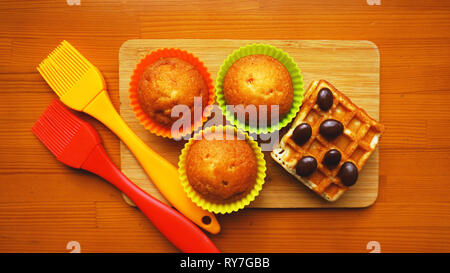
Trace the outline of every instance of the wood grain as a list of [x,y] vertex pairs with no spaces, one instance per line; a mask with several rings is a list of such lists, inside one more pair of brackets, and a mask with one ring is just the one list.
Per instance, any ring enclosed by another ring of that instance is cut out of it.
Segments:
[[[128,89],[131,76],[138,62],[153,50],[166,47],[174,47],[189,51],[200,59],[208,69],[214,82],[219,69],[226,57],[239,47],[254,43],[260,43],[271,44],[289,53],[301,70],[306,89],[314,79],[327,79],[347,95],[359,106],[365,109],[372,116],[378,120],[379,114],[379,54],[377,46],[368,41],[345,41],[337,40],[333,41],[313,40],[233,40],[211,39],[137,39],[127,41],[121,47],[119,53],[119,82],[120,112],[123,119],[138,136],[153,149],[176,165],[182,148],[185,142],[164,139],[148,132],[139,122],[130,106]],[[301,184],[280,167],[271,157],[269,152],[265,152],[265,159],[267,163],[267,178],[262,191],[255,201],[250,204],[249,208],[314,208],[337,207],[354,208],[371,206],[375,201],[378,194],[378,150],[376,150],[369,160],[361,173],[357,184],[353,187],[339,200],[335,202],[328,202],[317,196]],[[150,180],[126,146],[121,144],[121,169],[131,180],[143,189],[167,204],[167,202]],[[133,204],[127,197],[128,204]]]
[[[184,0],[161,1],[121,0],[81,0],[81,6],[68,6],[64,0],[2,0],[0,6],[0,139],[0,252],[69,252],[65,245],[70,241],[79,241],[82,252],[173,252],[177,251],[137,209],[128,206],[122,199],[121,193],[97,177],[65,167],[53,158],[31,133],[30,127],[55,96],[34,68],[64,38],[73,44],[102,71],[115,107],[119,110],[119,68],[118,51],[124,41],[134,39],[347,40],[370,40],[378,46],[380,54],[380,121],[388,127],[379,147],[379,195],[376,203],[367,209],[249,209],[230,215],[219,215],[222,233],[210,237],[222,252],[370,252],[366,248],[368,241],[379,241],[382,252],[450,252],[450,181],[447,174],[450,167],[450,137],[448,130],[450,119],[450,0],[381,0],[381,6],[368,6],[365,0],[281,0],[277,1],[263,0],[191,0],[187,6]],[[103,126],[89,117],[83,116],[99,131],[107,151],[116,164],[120,165],[120,145],[118,139]]]

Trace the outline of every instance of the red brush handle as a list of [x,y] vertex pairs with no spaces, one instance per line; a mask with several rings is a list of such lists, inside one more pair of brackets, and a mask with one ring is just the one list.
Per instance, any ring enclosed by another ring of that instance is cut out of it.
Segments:
[[96,174],[115,185],[120,190],[127,195],[168,240],[183,252],[196,253],[218,253],[219,251],[206,235],[195,225],[186,218],[176,211],[143,191],[126,177],[112,162],[104,150],[102,145],[98,144],[94,149],[87,159],[83,164],[81,168]]

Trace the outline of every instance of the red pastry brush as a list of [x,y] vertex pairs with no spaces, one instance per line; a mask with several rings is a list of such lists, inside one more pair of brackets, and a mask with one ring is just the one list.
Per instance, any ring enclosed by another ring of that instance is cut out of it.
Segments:
[[167,239],[183,252],[220,252],[201,230],[178,212],[144,192],[127,178],[112,162],[102,146],[100,137],[91,125],[71,113],[59,100],[55,99],[34,125],[32,131],[40,140],[56,157],[59,161],[74,168],[83,169],[96,174],[113,184],[130,198]]

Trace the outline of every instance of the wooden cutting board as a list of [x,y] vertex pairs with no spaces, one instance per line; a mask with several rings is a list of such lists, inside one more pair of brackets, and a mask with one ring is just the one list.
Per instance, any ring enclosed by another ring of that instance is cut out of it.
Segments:
[[[147,131],[137,120],[129,105],[128,90],[131,75],[138,61],[154,49],[166,47],[176,47],[189,51],[202,60],[214,79],[224,59],[236,49],[247,44],[260,42],[271,44],[287,52],[296,61],[304,78],[305,90],[314,79],[326,79],[349,97],[358,105],[363,108],[374,118],[379,119],[379,54],[377,46],[370,41],[281,40],[227,40],[205,39],[138,39],[126,41],[121,47],[119,54],[119,64],[120,113],[125,121],[143,141],[173,164],[177,164],[180,152],[186,141],[176,141],[156,136]],[[267,163],[267,177],[266,182],[260,194],[248,207],[255,208],[307,208],[330,207],[367,207],[374,203],[377,197],[379,178],[378,169],[379,165],[377,148],[361,172],[357,184],[352,187],[336,202],[330,203],[315,194],[291,176],[271,158],[269,152],[265,152],[265,159]],[[136,160],[123,143],[121,143],[121,169],[133,182],[155,197],[167,203],[154,186]],[[131,201],[125,197],[128,203],[133,206]]]

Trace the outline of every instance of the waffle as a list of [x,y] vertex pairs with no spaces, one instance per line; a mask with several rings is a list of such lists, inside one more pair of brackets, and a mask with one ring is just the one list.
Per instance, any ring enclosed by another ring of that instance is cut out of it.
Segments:
[[[338,173],[342,164],[348,161],[352,162],[360,172],[368,159],[375,149],[378,142],[384,131],[384,126],[372,118],[362,109],[358,107],[347,97],[325,80],[313,81],[305,95],[305,98],[298,114],[291,127],[271,153],[272,157],[291,174],[305,185],[328,201],[336,201],[349,188],[340,181]],[[328,140],[319,133],[319,126],[325,119],[334,119],[340,121],[344,126],[343,134],[332,140]],[[313,156],[317,162],[317,168],[310,176],[302,177],[296,174],[296,164],[303,156]],[[308,123],[312,129],[312,134],[309,140],[302,146],[297,145],[292,138],[293,131],[300,123]],[[316,102],[319,91],[326,86],[333,94],[333,103],[330,109],[326,111],[321,110]],[[331,149],[337,149],[341,154],[341,160],[337,166],[330,169],[322,164],[323,155]]]

